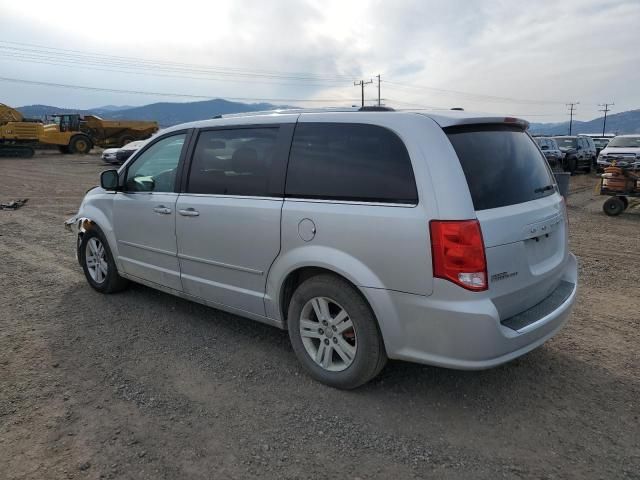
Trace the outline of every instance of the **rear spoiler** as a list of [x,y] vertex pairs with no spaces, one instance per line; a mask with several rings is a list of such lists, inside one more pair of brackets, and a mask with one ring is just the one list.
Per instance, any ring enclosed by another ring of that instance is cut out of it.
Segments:
[[480,125],[497,125],[514,126],[522,129],[523,130],[527,130],[530,126],[529,122],[523,119],[515,117],[495,116],[477,116],[477,117],[466,115],[460,112],[461,116],[448,114],[447,115],[431,114],[426,114],[443,128],[461,126]]

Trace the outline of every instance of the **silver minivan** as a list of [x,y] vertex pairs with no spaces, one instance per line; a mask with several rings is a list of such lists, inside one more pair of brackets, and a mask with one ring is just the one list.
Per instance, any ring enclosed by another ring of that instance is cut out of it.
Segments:
[[77,255],[89,284],[98,292],[111,293],[124,289],[129,280],[287,330],[297,357],[312,377],[337,388],[355,388],[376,376],[389,358],[459,369],[483,369],[501,364],[533,350],[555,334],[565,324],[577,294],[577,264],[568,247],[568,227],[566,209],[543,155],[527,131],[527,122],[514,118],[479,116],[460,111],[369,111],[365,110],[294,111],[226,117],[174,126],[151,139],[118,170],[103,171],[100,186],[88,191],[76,215],[65,223],[78,234]]

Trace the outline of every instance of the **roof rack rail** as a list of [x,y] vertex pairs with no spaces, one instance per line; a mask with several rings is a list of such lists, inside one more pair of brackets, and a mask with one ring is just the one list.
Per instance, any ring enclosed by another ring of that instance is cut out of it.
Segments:
[[370,106],[362,106],[362,107],[357,110],[359,111],[395,111],[395,109],[391,107],[374,105]]

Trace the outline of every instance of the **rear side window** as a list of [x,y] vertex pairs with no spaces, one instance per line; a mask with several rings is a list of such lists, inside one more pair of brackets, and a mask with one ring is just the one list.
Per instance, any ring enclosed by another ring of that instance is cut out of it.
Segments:
[[527,133],[519,129],[506,126],[474,126],[472,127],[453,127],[445,130],[458,156],[470,190],[475,210],[484,210],[522,203],[553,194],[555,190],[554,181],[545,159]]
[[296,126],[290,157],[286,183],[286,195],[290,197],[337,200],[416,204],[418,200],[416,185],[409,155],[403,142],[396,134],[380,126],[361,124],[301,123]]
[[270,187],[271,169],[276,150],[277,138],[279,128],[247,128],[206,131],[200,132],[194,152],[187,187],[187,193],[250,196],[269,196]]

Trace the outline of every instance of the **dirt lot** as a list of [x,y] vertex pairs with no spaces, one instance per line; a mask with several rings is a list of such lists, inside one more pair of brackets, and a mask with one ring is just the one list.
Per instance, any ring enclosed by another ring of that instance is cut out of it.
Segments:
[[570,323],[556,338],[530,354],[498,369],[480,372],[461,372],[391,361],[377,380],[355,392],[340,392],[313,382],[302,373],[284,332],[138,286],[112,297],[98,294],[88,286],[74,257],[74,237],[63,229],[62,221],[76,211],[83,193],[96,182],[103,167],[98,157],[40,154],[29,160],[0,159],[0,201],[29,197],[28,205],[14,212],[0,210],[0,479],[120,478],[464,478],[640,478],[640,205],[614,219],[600,212],[603,199],[593,195],[594,176],[574,176],[569,204],[572,248],[580,260],[581,291]]

